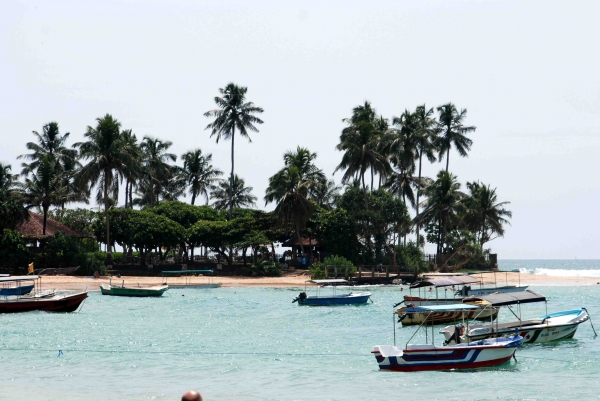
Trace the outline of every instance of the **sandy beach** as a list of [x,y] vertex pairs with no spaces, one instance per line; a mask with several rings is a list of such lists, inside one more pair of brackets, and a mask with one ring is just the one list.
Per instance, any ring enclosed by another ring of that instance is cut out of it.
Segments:
[[[162,284],[165,280],[160,277],[139,277],[131,276],[118,278],[114,277],[101,277],[97,279],[87,277],[71,276],[42,276],[42,286],[59,289],[80,290],[86,290],[90,291],[99,290],[100,284],[108,284],[111,279],[114,284],[125,280],[125,285],[135,285],[139,284],[143,286]],[[301,287],[305,285],[305,281],[310,279],[308,272],[299,271],[285,273],[279,277],[262,277],[218,276],[213,279],[215,283],[221,283],[223,287]],[[499,272],[495,276],[497,285],[509,285],[550,286],[573,286],[598,285],[598,278],[545,276],[540,275]],[[182,277],[174,277],[167,280],[168,285],[186,285],[186,279]],[[199,284],[208,283],[209,277],[190,277],[187,282],[193,284]],[[485,284],[494,284],[494,274],[487,274],[482,276]]]

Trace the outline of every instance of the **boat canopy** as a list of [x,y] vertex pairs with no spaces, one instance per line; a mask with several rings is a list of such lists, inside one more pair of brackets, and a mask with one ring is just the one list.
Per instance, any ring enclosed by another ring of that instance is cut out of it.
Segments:
[[39,276],[35,275],[27,275],[25,276],[18,276],[0,277],[0,282],[7,282],[26,281],[31,281],[35,280],[39,278]]
[[466,284],[475,284],[481,281],[470,276],[464,275],[459,276],[455,276],[440,278],[424,279],[420,281],[413,283],[409,288],[415,288],[431,286],[437,287],[452,286],[458,286]]
[[467,303],[479,301],[483,301],[487,302],[493,306],[502,306],[518,304],[538,302],[542,302],[546,301],[546,297],[536,292],[529,290],[518,292],[498,293],[488,294],[490,295],[473,296],[463,299],[463,302]]
[[408,313],[427,312],[436,312],[455,311],[468,310],[479,309],[483,309],[479,306],[467,304],[451,304],[449,305],[437,305],[419,306],[403,308],[402,312]]
[[322,279],[320,280],[310,280],[306,281],[308,282],[316,284],[344,284],[349,283],[347,280],[343,279]]

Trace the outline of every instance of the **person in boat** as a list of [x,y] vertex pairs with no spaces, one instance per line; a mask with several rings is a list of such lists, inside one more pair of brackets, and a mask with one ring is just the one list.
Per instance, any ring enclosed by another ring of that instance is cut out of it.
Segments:
[[182,396],[181,401],[202,401],[202,396],[198,392],[194,390],[191,390],[187,392]]

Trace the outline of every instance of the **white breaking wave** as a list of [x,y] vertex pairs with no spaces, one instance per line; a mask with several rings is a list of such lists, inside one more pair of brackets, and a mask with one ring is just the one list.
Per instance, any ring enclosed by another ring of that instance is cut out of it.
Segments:
[[526,274],[531,274],[547,276],[557,277],[579,277],[596,278],[600,278],[600,270],[583,269],[583,270],[558,269],[538,268],[533,269],[525,268],[519,268],[520,272]]

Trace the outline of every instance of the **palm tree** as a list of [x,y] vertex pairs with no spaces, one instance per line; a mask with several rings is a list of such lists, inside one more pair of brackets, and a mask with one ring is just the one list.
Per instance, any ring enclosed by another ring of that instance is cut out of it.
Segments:
[[218,169],[214,168],[211,163],[212,161],[212,154],[203,155],[201,149],[195,149],[182,154],[183,166],[182,173],[186,184],[189,186],[189,192],[192,197],[190,204],[195,205],[195,199],[199,196],[203,196],[206,200],[206,204],[208,204],[209,196],[208,192],[214,185],[223,173]]
[[6,165],[0,162],[0,200],[6,199],[10,197],[15,193],[17,185],[16,176],[11,173],[12,168],[11,165]]
[[[437,122],[433,116],[434,112],[433,108],[427,109],[425,104],[417,107],[415,113],[415,123],[414,142],[418,155],[419,163],[417,184],[416,211],[417,216],[419,212],[420,194],[429,179],[423,180],[422,175],[422,159],[424,155],[432,163],[435,161],[436,141],[437,134],[439,130]],[[420,226],[418,223],[416,228],[417,236],[417,245],[420,245]]]
[[439,160],[441,161],[445,154],[447,162],[446,167],[446,171],[448,171],[449,161],[449,152],[453,144],[461,157],[466,157],[469,150],[472,144],[472,140],[465,136],[465,134],[476,130],[476,126],[464,126],[462,121],[466,118],[467,110],[463,108],[459,113],[454,104],[448,103],[437,108],[439,113],[438,124],[442,135],[438,138],[439,142]]
[[[364,105],[358,106],[354,108],[352,117],[341,120],[347,123],[348,127],[344,128],[340,137],[340,142],[336,147],[337,150],[344,152],[342,160],[334,171],[334,173],[341,169],[346,169],[342,178],[342,183],[347,183],[357,179],[362,183],[363,190],[366,190],[364,176],[367,169],[371,168],[372,173],[385,174],[389,171],[389,164],[386,158],[381,152],[381,142],[383,134],[387,129],[387,121],[381,117],[377,118],[376,113],[369,102],[365,101]],[[371,190],[373,185],[373,178],[371,184]]]
[[149,201],[149,207],[159,203],[159,197],[165,188],[174,177],[176,170],[168,161],[175,162],[178,157],[174,154],[166,152],[172,146],[172,142],[149,137],[145,136],[140,146],[142,153],[142,164],[144,172],[144,189],[151,194],[143,193]]
[[[471,195],[464,201],[467,209],[466,216],[467,226],[476,233],[481,247],[487,242],[504,235],[504,229],[503,225],[511,223],[506,218],[512,218],[512,212],[503,207],[511,202],[498,202],[497,198],[496,189],[491,189],[489,185],[484,185],[477,182],[466,183]],[[496,237],[492,237],[495,233]]]
[[457,182],[457,177],[450,173],[442,170],[437,174],[437,180],[424,190],[427,199],[424,203],[425,208],[420,214],[415,217],[415,222],[420,225],[431,223],[437,224],[438,230],[437,253],[442,253],[443,248],[448,230],[457,220],[459,215],[463,212],[465,208],[462,202],[466,195],[460,191],[460,183]]
[[67,164],[71,166],[75,167],[77,152],[66,147],[66,142],[70,134],[68,133],[61,135],[57,122],[51,122],[43,126],[41,135],[36,131],[32,131],[38,142],[28,142],[26,145],[27,149],[32,151],[32,153],[18,156],[18,159],[22,159],[31,160],[31,163],[22,163],[23,170],[21,174],[25,176],[35,171],[40,166],[42,155],[54,155],[57,162],[57,168],[60,168]]
[[77,180],[90,188],[98,187],[97,197],[103,202],[107,236],[107,258],[106,263],[110,265],[112,261],[112,249],[110,239],[110,225],[108,211],[111,202],[109,198],[110,189],[115,200],[118,194],[118,180],[125,175],[128,168],[136,162],[135,154],[137,150],[133,148],[130,143],[124,141],[120,129],[122,124],[107,113],[105,117],[97,118],[97,124],[95,128],[88,126],[84,136],[88,141],[74,144],[73,146],[79,149],[80,158],[90,161],[80,169],[77,175]]
[[31,174],[31,178],[26,178],[23,187],[27,207],[38,207],[42,210],[43,216],[43,228],[42,235],[46,235],[46,227],[48,210],[52,206],[63,205],[70,202],[79,201],[85,201],[87,204],[87,199],[82,199],[78,193],[70,191],[70,188],[64,186],[64,176],[66,173],[56,168],[57,158],[49,153],[41,156],[36,162],[36,167],[35,174]]
[[121,178],[126,180],[125,193],[125,208],[133,208],[133,188],[136,181],[142,177],[142,170],[141,161],[142,151],[137,141],[137,138],[130,128],[126,130],[122,130],[121,135],[123,143],[130,151],[130,156],[134,161],[131,165],[127,166]]
[[[223,97],[218,96],[214,98],[215,102],[219,108],[205,113],[205,117],[215,117],[215,120],[206,127],[206,129],[212,129],[211,136],[216,135],[217,144],[221,138],[226,139],[231,139],[231,170],[229,187],[234,189],[234,141],[236,127],[241,136],[246,138],[251,142],[248,131],[259,132],[254,124],[263,124],[262,120],[255,116],[255,114],[264,112],[262,108],[256,106],[251,102],[246,102],[245,95],[246,97],[247,87],[240,87],[233,83],[229,83],[225,88],[220,88],[219,91]],[[229,204],[230,208],[229,213],[231,217],[232,208],[235,203],[230,199]],[[231,193],[229,198],[233,198],[233,193]]]
[[298,241],[304,253],[300,232],[305,226],[313,212],[314,206],[310,199],[315,189],[326,181],[324,173],[313,163],[318,154],[310,152],[307,148],[298,147],[295,152],[291,151],[286,152],[284,156],[285,167],[269,179],[269,185],[266,191],[265,204],[272,202],[278,202],[274,212],[281,222],[285,224],[292,223],[295,229]]
[[331,210],[337,202],[341,195],[341,186],[335,184],[335,180],[327,180],[319,183],[313,187],[311,199],[312,198],[317,202],[320,207],[327,210]]
[[211,193],[210,197],[216,201],[212,205],[215,209],[223,211],[235,208],[251,207],[255,205],[257,198],[251,194],[253,187],[245,187],[245,181],[235,174],[233,177],[233,188],[231,188],[228,181],[224,180],[220,180],[219,184]]

